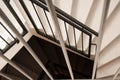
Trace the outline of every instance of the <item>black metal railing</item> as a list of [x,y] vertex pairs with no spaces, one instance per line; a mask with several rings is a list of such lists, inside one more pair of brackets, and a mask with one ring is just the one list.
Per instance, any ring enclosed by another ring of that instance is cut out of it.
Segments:
[[[82,23],[73,17],[63,11],[55,6],[56,13],[59,18],[63,18],[64,19],[62,16],[66,17],[65,18],[70,20],[78,25],[80,25],[78,26],[84,29],[90,33],[91,33],[96,36],[98,36],[98,32],[97,32],[90,28],[86,25]],[[29,0],[32,2],[44,9],[48,11],[48,9],[44,0]],[[79,27],[79,29],[80,29],[80,28]]]
[[[4,26],[8,24],[2,22],[3,21],[0,21],[1,29],[2,30],[6,33],[4,35],[8,38],[10,38],[10,42],[8,39],[4,38],[5,37],[1,34],[3,34],[1,31],[0,38],[1,39],[4,44],[5,42],[5,47],[2,49],[0,49],[1,52],[4,53],[12,47],[15,43],[19,43],[19,40],[14,36],[14,32],[13,34],[7,26]],[[9,0],[3,0],[3,1],[7,7],[10,11],[12,15],[13,15],[15,19],[18,23],[20,26],[19,25],[20,29],[21,27],[22,33],[19,33],[23,36],[25,36],[25,33],[26,35],[28,31],[27,30],[21,19],[19,18],[17,13],[15,11],[11,5]],[[4,22],[5,22],[5,21],[4,20]],[[13,24],[14,24],[14,23],[13,22]],[[9,26],[10,25],[8,25],[8,26]],[[19,31],[19,30],[18,29],[18,31]],[[2,45],[1,44],[1,46],[2,46]]]
[[[69,15],[63,11],[56,7],[55,8],[56,12],[58,19],[59,19],[64,22],[65,31],[66,33],[68,45],[66,42],[66,47],[67,47],[76,51],[82,53],[82,54],[87,56],[90,57],[91,50],[92,36],[93,35],[98,36],[98,33],[82,23],[77,20]],[[39,21],[42,25],[42,27],[44,31],[44,33],[40,31],[36,23],[33,18],[33,14],[32,16],[31,13],[26,5],[26,4],[23,0],[19,0],[19,1],[27,15],[31,22],[37,33],[46,37],[58,43],[59,43],[59,42],[56,37],[55,35],[55,31],[54,33],[49,19],[47,14],[45,13],[48,12],[49,12],[48,9],[47,5],[45,4],[44,0],[30,0],[31,3],[33,8],[34,8],[34,10],[39,20]],[[40,18],[40,15],[38,15],[38,12],[35,6],[39,7],[40,8],[44,11],[44,15],[45,15],[51,31],[52,33],[52,37],[48,35],[46,31],[45,26],[43,26],[43,24]],[[77,35],[75,30],[79,30],[82,34],[81,33],[82,43],[81,41],[82,48],[80,51],[77,47],[76,35]],[[70,36],[66,26],[67,23],[69,26],[73,28],[73,34],[75,47],[72,46],[70,42],[70,38],[69,38]],[[88,52],[89,53],[85,54],[84,50],[84,46],[83,42],[84,44],[83,36],[84,38],[83,34],[85,34],[89,37],[88,48]]]

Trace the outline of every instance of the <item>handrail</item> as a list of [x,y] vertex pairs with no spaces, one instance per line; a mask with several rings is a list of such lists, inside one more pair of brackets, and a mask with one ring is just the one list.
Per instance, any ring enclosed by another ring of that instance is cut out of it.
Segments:
[[[64,17],[64,16],[57,12],[56,15],[57,13],[57,17],[59,17],[59,18],[73,26],[79,30],[84,32],[85,34],[90,35],[91,35],[90,32],[89,32],[82,28],[71,20],[68,19]],[[41,7],[47,11],[48,11],[48,10],[47,6],[43,3],[39,1],[33,0],[29,0],[31,1],[40,7]]]
[[[55,8],[56,12],[63,16],[67,18],[73,22],[80,26],[89,32],[95,35],[96,36],[98,36],[98,32],[97,32],[90,28],[86,25],[76,19],[68,14],[62,10],[58,8],[55,6]],[[45,5],[46,5],[44,0],[38,0],[41,2]],[[34,1],[36,0],[32,0],[30,1]]]

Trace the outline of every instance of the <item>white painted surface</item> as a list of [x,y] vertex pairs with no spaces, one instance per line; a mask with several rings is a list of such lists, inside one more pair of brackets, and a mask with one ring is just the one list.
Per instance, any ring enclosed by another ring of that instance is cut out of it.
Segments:
[[[112,43],[106,48],[105,49],[105,50],[100,53],[100,59],[98,67],[99,66],[100,66],[116,58],[120,56],[120,34],[118,38],[119,39],[115,39],[117,40]],[[113,57],[113,55],[114,55],[114,56]]]
[[119,24],[120,20],[120,4],[117,9],[114,13],[115,14],[111,15],[111,19],[110,17],[108,21],[107,19],[104,30],[104,36],[103,37],[101,49],[102,49],[108,44],[116,37],[119,35],[120,35],[120,30],[119,32],[120,28]]
[[91,11],[89,15],[89,19],[87,20],[86,25],[87,25],[93,29],[94,30],[98,32],[100,26],[100,22],[102,14],[102,9],[104,0],[96,0],[98,1],[95,0],[94,1]]
[[105,66],[98,69],[97,72],[97,78],[108,77],[106,76],[114,75],[119,67],[120,65],[120,58],[119,58],[114,61],[110,63]]

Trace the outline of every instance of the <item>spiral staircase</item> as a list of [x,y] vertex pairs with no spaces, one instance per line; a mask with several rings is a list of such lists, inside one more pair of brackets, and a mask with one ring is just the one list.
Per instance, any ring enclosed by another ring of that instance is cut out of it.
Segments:
[[[120,28],[119,24],[120,20],[120,0],[52,0],[55,10],[56,16],[52,15],[50,10],[51,6],[50,6],[43,0],[0,0],[0,7],[1,11],[0,16],[0,41],[2,45],[0,45],[0,80],[29,80],[29,79],[34,80],[47,80],[52,79],[51,74],[54,79],[70,79],[74,77],[76,79],[94,79],[115,80],[119,80],[120,78]],[[56,17],[58,21],[59,30],[56,29],[55,22],[52,18]],[[14,67],[10,61],[15,63],[20,69]],[[16,28],[17,32],[15,34],[15,29],[9,27],[12,26]],[[60,38],[59,31],[61,32],[62,39]],[[35,52],[36,55],[30,54]],[[62,40],[64,44],[62,46]],[[41,60],[42,64],[39,63]],[[15,35],[20,34],[22,35]],[[26,48],[29,47],[31,48]]]

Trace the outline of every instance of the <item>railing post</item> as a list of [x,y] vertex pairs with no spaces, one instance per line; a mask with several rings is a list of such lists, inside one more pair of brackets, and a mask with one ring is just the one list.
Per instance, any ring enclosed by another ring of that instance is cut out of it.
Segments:
[[13,79],[4,73],[3,74],[0,70],[0,76],[1,76],[9,80],[13,80]]
[[30,76],[22,69],[12,61],[10,60],[0,52],[0,58],[2,58],[4,60],[17,70],[29,79],[31,80],[35,80]]
[[97,68],[99,58],[100,54],[101,45],[103,37],[104,29],[102,28],[106,26],[104,26],[105,20],[107,15],[110,2],[110,0],[104,0],[103,10],[102,13],[100,26],[99,33],[99,35],[97,39],[97,48],[95,58],[93,67],[92,80],[94,80]]
[[35,60],[46,73],[50,78],[52,80],[54,80],[52,76],[43,64],[42,62],[35,53],[29,45],[23,38],[14,26],[4,13],[0,8],[0,16],[2,17],[6,24],[8,24],[10,29],[13,31],[16,36],[21,42],[21,44],[22,42],[24,46],[29,52]]
[[50,10],[51,17],[52,17],[55,28],[55,30],[56,30],[58,34],[57,33],[58,37],[58,38],[60,42],[62,49],[65,60],[68,67],[69,73],[70,71],[70,75],[72,79],[73,80],[74,80],[74,78],[72,70],[69,59],[66,48],[64,42],[60,28],[57,18],[57,17],[54,6],[53,5],[52,0],[45,0],[48,6],[49,12]]

